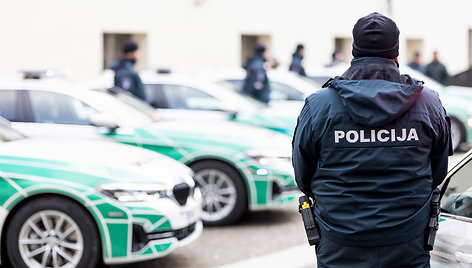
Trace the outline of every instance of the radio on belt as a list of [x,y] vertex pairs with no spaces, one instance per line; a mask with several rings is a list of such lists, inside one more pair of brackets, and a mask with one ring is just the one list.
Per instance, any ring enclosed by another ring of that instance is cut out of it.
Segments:
[[307,236],[310,246],[317,245],[320,241],[320,235],[317,224],[315,214],[314,216],[313,209],[313,205],[309,197],[307,196],[302,196],[300,197],[299,198],[299,212],[302,216],[303,221]]

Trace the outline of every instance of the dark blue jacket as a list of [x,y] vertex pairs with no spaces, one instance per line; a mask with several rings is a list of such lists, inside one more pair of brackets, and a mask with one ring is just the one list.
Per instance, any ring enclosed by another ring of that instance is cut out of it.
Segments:
[[362,58],[353,60],[351,66],[343,75],[326,83],[325,88],[308,97],[299,117],[293,140],[293,162],[297,184],[305,194],[314,196],[316,203],[315,210],[322,233],[328,239],[345,246],[375,246],[390,245],[407,241],[415,238],[425,231],[428,218],[430,197],[433,189],[441,183],[446,176],[448,156],[451,147],[449,120],[436,92],[424,87],[422,83],[400,73],[395,61],[381,58]]
[[127,91],[128,91],[137,97],[143,100],[146,100],[144,88],[143,84],[138,74],[134,69],[134,65],[135,61],[131,59],[122,59],[112,64],[111,68],[115,71],[114,85]]
[[247,73],[246,79],[245,79],[243,87],[242,92],[264,103],[268,103],[270,100],[270,90],[269,81],[264,66],[265,60],[261,55],[256,55],[247,61],[244,67]]
[[302,64],[303,57],[301,57],[296,51],[292,56],[292,61],[289,67],[289,71],[295,72],[296,73],[302,76],[306,76],[305,70]]

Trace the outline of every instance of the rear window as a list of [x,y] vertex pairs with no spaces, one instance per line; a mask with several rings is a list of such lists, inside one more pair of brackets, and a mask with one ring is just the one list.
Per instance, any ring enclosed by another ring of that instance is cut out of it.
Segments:
[[8,120],[13,122],[17,122],[21,120],[20,111],[20,107],[21,107],[18,102],[18,99],[16,91],[12,90],[3,90],[1,91],[0,92],[0,116],[1,116]]

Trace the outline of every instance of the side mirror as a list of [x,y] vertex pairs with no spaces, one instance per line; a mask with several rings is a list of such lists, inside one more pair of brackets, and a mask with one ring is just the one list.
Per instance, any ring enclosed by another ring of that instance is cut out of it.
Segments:
[[238,115],[239,111],[233,106],[227,105],[222,104],[224,105],[219,105],[218,109],[216,110],[229,114],[231,119],[236,119]]
[[93,126],[99,127],[103,127],[109,129],[110,131],[114,131],[115,130],[119,127],[115,120],[112,116],[105,114],[96,114],[91,116],[90,121]]

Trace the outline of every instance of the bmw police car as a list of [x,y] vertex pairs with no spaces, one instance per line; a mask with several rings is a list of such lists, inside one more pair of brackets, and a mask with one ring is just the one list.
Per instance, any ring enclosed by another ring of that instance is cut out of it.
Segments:
[[189,168],[172,159],[144,149],[108,142],[27,139],[1,121],[0,126],[0,263],[7,267],[94,267],[98,263],[113,264],[139,261],[164,256],[178,247],[192,242],[201,235],[202,225],[200,220],[201,196],[191,177],[192,173]]
[[29,135],[36,136],[82,138],[114,141],[141,147],[166,155],[190,166],[195,173],[194,179],[201,188],[204,201],[203,206],[202,218],[206,224],[227,224],[235,222],[248,210],[264,208],[293,201],[299,193],[295,184],[291,160],[291,139],[287,136],[274,131],[226,121],[191,120],[157,120],[154,109],[134,98],[111,90],[92,90],[58,80],[28,80],[8,83],[0,83],[0,113],[12,122],[12,126]]

